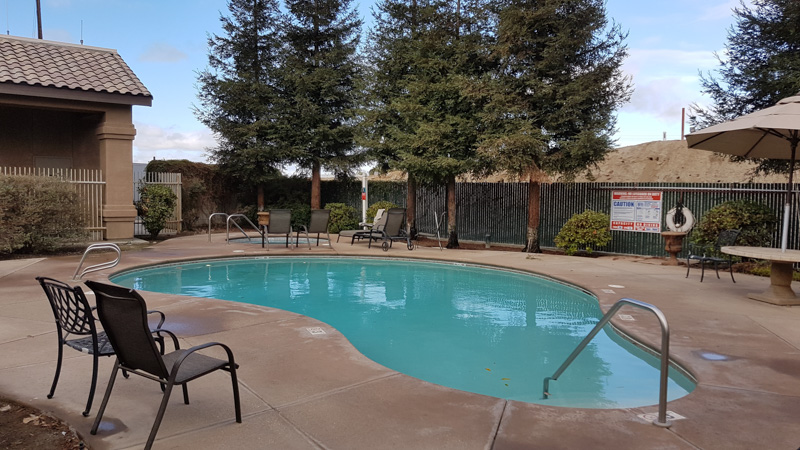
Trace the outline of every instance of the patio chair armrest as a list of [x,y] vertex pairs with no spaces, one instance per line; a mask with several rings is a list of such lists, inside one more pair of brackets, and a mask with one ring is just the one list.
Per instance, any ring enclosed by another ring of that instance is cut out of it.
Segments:
[[223,348],[227,355],[229,365],[234,368],[239,368],[238,364],[235,363],[233,354],[231,350],[227,345],[217,342],[211,342],[195,346],[188,349],[184,350],[182,355],[175,361],[170,374],[170,379],[175,379],[182,363],[191,354],[200,350],[215,346],[218,346]]
[[158,314],[159,316],[159,321],[156,327],[160,329],[163,325],[165,321],[165,314],[162,312],[158,310],[147,310],[147,315],[154,314]]
[[165,333],[169,335],[172,339],[175,350],[180,350],[180,348],[178,340],[176,335],[172,332],[166,329],[160,328],[154,328],[156,329],[151,329],[151,333],[157,335],[162,338],[161,333]]

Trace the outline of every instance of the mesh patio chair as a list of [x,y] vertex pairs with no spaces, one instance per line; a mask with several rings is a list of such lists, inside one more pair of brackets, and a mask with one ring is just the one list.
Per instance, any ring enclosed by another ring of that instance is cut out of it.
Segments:
[[720,249],[726,246],[734,246],[741,230],[726,230],[719,233],[715,243],[710,246],[698,246],[690,243],[689,248],[689,253],[687,256],[687,271],[686,278],[688,278],[691,266],[690,263],[693,259],[699,261],[701,268],[701,277],[700,281],[702,282],[704,278],[705,264],[712,264],[715,270],[718,280],[720,277],[718,271],[720,267],[726,265],[729,269],[732,281],[735,283],[732,267],[733,263],[732,256],[723,254]]
[[372,241],[383,241],[381,245],[384,251],[388,251],[394,241],[399,240],[406,242],[408,250],[414,250],[414,245],[409,236],[403,228],[405,213],[405,208],[391,208],[385,213],[386,221],[382,226],[377,226],[371,230],[357,233],[353,236],[353,240],[358,239],[369,239],[368,247],[371,247]]
[[275,209],[269,211],[269,223],[262,234],[262,248],[264,248],[264,244],[266,241],[266,248],[269,249],[269,235],[275,234],[278,235],[285,236],[286,240],[286,249],[289,245],[290,235],[292,234],[291,219],[291,210],[285,209]]
[[385,209],[378,209],[376,213],[372,223],[368,223],[362,222],[358,224],[364,228],[358,229],[344,230],[340,230],[337,236],[337,244],[341,237],[347,237],[351,238],[351,246],[354,241],[353,237],[358,233],[362,233],[370,229],[374,229],[380,227],[384,225],[386,220]]
[[[235,362],[232,351],[224,344],[213,342],[195,346],[189,349],[180,349],[176,336],[167,330],[158,330],[171,336],[175,351],[162,355],[158,350],[152,335],[147,325],[145,301],[136,291],[121,287],[87,280],[86,285],[95,293],[97,301],[97,313],[117,357],[103,400],[90,432],[96,434],[109,400],[117,373],[121,369],[162,384],[164,391],[162,400],[144,449],[150,449],[154,441],[165,412],[172,389],[176,384],[183,387],[184,404],[189,404],[187,382],[217,370],[223,370],[229,372],[232,384],[236,422],[242,423],[238,384],[236,372],[238,366]],[[197,352],[210,347],[221,347],[225,352],[228,359],[218,359]]]
[[302,225],[297,229],[296,240],[296,247],[299,246],[299,237],[301,232],[305,233],[310,251],[311,245],[309,234],[316,234],[316,245],[319,246],[320,234],[324,232],[327,236],[329,247],[330,245],[330,237],[328,229],[331,211],[324,209],[319,210],[312,210],[308,226]]
[[[63,347],[66,346],[93,356],[93,368],[90,389],[86,407],[82,414],[88,416],[92,405],[97,381],[98,360],[100,356],[114,356],[114,351],[104,331],[98,331],[93,311],[82,289],[78,286],[72,287],[67,284],[51,278],[43,277],[36,277],[46,294],[55,318],[58,342],[58,354],[55,375],[47,398],[52,399],[57,386],[60,375],[63,357]],[[158,329],[164,324],[165,316],[159,311],[149,311],[148,314],[155,314],[159,316]],[[161,347],[163,352],[163,338],[158,338]]]

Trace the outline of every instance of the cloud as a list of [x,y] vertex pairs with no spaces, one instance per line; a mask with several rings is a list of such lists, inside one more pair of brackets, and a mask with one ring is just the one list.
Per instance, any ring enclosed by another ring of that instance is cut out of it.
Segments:
[[[733,14],[733,9],[741,6],[740,0],[727,0],[727,1],[713,5],[707,7],[701,11],[698,19],[701,21],[705,21],[728,20]],[[743,1],[747,7],[752,7],[752,1],[748,0]]]
[[157,42],[150,45],[139,57],[139,61],[150,62],[164,62],[168,63],[180,61],[188,58],[187,54],[175,47],[169,44],[161,42]]
[[134,141],[134,162],[146,162],[154,158],[161,159],[187,159],[192,161],[203,162],[207,161],[206,149],[217,145],[213,135],[209,130],[189,131],[176,130],[172,127],[162,127],[150,124],[136,123],[137,135]]

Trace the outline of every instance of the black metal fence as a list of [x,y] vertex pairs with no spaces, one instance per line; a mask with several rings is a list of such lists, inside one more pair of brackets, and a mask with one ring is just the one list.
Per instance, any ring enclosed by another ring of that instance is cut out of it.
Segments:
[[[780,228],[786,184],[742,183],[556,183],[541,185],[541,207],[540,244],[544,247],[555,247],[554,238],[567,220],[573,215],[590,209],[611,214],[611,194],[613,190],[641,190],[662,192],[664,214],[681,199],[698,220],[711,208],[726,201],[745,199],[767,204],[775,213],[777,221],[773,231],[773,244],[780,245]],[[458,208],[456,224],[460,239],[489,242],[499,244],[525,245],[528,193],[528,183],[457,183],[456,190]],[[614,231],[611,243],[600,251],[625,254],[665,256],[663,238],[657,233]],[[417,194],[417,227],[420,232],[436,233],[434,215],[441,215],[446,209],[445,187],[419,187]],[[344,202],[360,210],[360,183],[325,182],[323,186],[323,200],[329,202]],[[369,182],[369,204],[385,199],[404,207],[406,200],[406,186],[404,182]],[[789,231],[789,248],[799,248],[800,240],[797,201],[792,203]],[[662,217],[662,230],[667,230]]]

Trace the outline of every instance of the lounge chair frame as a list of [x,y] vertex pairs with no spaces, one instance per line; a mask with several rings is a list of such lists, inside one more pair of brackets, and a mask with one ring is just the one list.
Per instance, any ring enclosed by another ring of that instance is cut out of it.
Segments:
[[687,256],[687,271],[686,278],[688,278],[691,267],[690,263],[693,259],[699,261],[701,268],[701,274],[700,283],[704,278],[705,265],[709,264],[713,265],[718,279],[720,279],[719,272],[719,267],[727,265],[733,282],[735,283],[733,272],[733,260],[731,255],[723,255],[721,252],[721,247],[734,245],[741,231],[736,229],[720,231],[714,246],[697,246],[690,244],[689,249],[689,253]]

